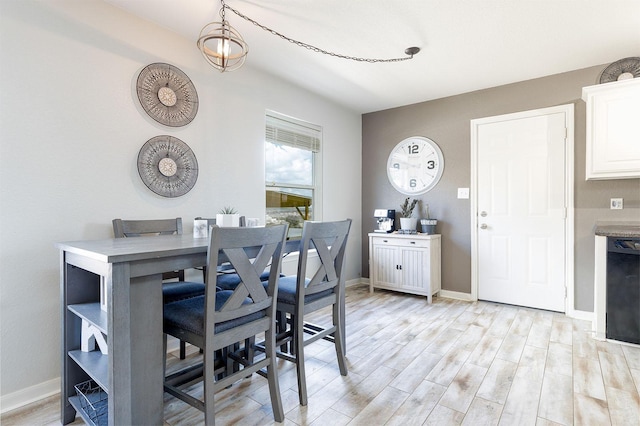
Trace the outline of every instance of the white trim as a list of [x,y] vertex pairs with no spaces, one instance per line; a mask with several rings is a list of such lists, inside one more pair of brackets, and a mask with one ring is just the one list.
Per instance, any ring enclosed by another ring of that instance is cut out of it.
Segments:
[[601,340],[606,340],[606,288],[607,252],[607,236],[596,235],[594,246],[594,313],[592,329],[595,333],[595,338]]
[[368,286],[369,282],[369,279],[367,278],[357,278],[350,280],[346,281],[345,286],[346,287],[351,287],[363,284]]
[[4,414],[5,413],[22,407],[59,393],[61,392],[61,381],[59,376],[57,378],[35,385],[17,391],[6,395],[0,396],[0,413]]
[[439,295],[440,297],[452,299],[466,301],[473,301],[478,299],[472,299],[472,295],[473,294],[454,291],[446,290],[441,290]]
[[594,314],[595,313],[591,312],[572,309],[566,313],[566,317],[567,316],[574,319],[583,320],[592,322],[594,318]]
[[565,231],[565,284],[566,290],[565,313],[574,311],[574,294],[575,290],[574,265],[574,153],[574,104],[567,104],[558,106],[477,119],[470,120],[471,132],[471,181],[470,190],[471,204],[470,208],[471,222],[471,300],[475,301],[478,297],[478,242],[477,233],[478,229],[477,204],[477,198],[478,190],[477,185],[478,161],[478,125],[487,123],[508,120],[515,120],[527,117],[559,113],[565,113],[566,136],[565,141],[565,204],[566,208]]

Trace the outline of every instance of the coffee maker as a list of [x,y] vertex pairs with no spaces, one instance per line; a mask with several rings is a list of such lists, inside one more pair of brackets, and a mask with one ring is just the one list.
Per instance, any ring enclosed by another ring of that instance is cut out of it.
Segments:
[[395,210],[381,209],[374,209],[374,216],[377,222],[377,229],[374,230],[374,232],[386,233],[390,233],[395,231]]

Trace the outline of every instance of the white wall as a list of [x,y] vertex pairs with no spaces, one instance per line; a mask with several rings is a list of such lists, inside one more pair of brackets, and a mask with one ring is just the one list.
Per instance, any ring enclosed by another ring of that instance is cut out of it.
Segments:
[[[4,412],[11,403],[55,387],[60,374],[60,330],[59,255],[54,245],[58,241],[110,238],[112,218],[138,218],[183,217],[186,232],[191,232],[193,217],[214,215],[222,206],[231,205],[248,217],[264,217],[263,154],[264,113],[267,108],[321,125],[324,131],[323,171],[323,220],[354,218],[348,251],[348,280],[358,279],[361,269],[361,115],[251,68],[251,55],[244,68],[222,75],[205,64],[194,42],[132,16],[98,0],[0,1],[0,160],[0,348],[0,392]],[[182,69],[195,84],[200,102],[198,115],[190,125],[175,129],[162,126],[149,118],[140,106],[135,93],[135,79],[142,68],[152,62],[168,62]],[[135,164],[139,149],[149,138],[166,133],[182,139],[194,150],[199,164],[199,177],[194,189],[182,197],[171,199],[155,195],[140,181]]]

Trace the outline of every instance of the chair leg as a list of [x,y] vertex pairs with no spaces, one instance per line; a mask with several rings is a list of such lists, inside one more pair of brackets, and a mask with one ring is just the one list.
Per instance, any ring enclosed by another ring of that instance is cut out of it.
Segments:
[[291,326],[294,327],[294,341],[291,343],[295,351],[296,365],[299,399],[300,405],[306,406],[308,404],[308,400],[306,384],[306,377],[304,359],[304,324],[302,315],[296,315]]
[[215,360],[215,352],[217,351],[211,350],[210,351],[204,350],[204,375],[203,379],[204,393],[204,397],[205,405],[204,403],[205,425],[215,425],[215,389],[214,382]]
[[345,356],[344,339],[343,329],[344,323],[344,318],[342,318],[343,311],[340,309],[338,304],[333,304],[333,323],[335,328],[334,337],[334,342],[339,368],[340,372],[342,376],[346,376],[348,374]]
[[276,361],[277,361],[275,345],[275,338],[276,330],[272,329],[268,330],[265,337],[265,355],[270,358],[269,364],[267,366],[267,376],[271,402],[275,422],[284,422],[285,417],[280,390]]
[[183,361],[186,357],[186,344],[184,341],[180,340],[179,358]]
[[[276,334],[279,335],[287,331],[287,314],[282,311],[276,311]],[[284,342],[280,347],[280,351],[284,353],[288,353],[288,343]]]
[[167,334],[163,334],[163,381],[166,376],[166,372],[167,354]]

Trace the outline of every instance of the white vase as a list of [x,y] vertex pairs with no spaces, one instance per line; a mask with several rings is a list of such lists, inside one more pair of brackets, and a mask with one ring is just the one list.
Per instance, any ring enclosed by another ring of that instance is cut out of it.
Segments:
[[401,229],[406,230],[414,230],[414,232],[417,228],[417,218],[411,218],[413,217],[407,218],[401,217],[400,220]]
[[239,220],[240,214],[216,214],[216,225],[220,227],[239,227]]

